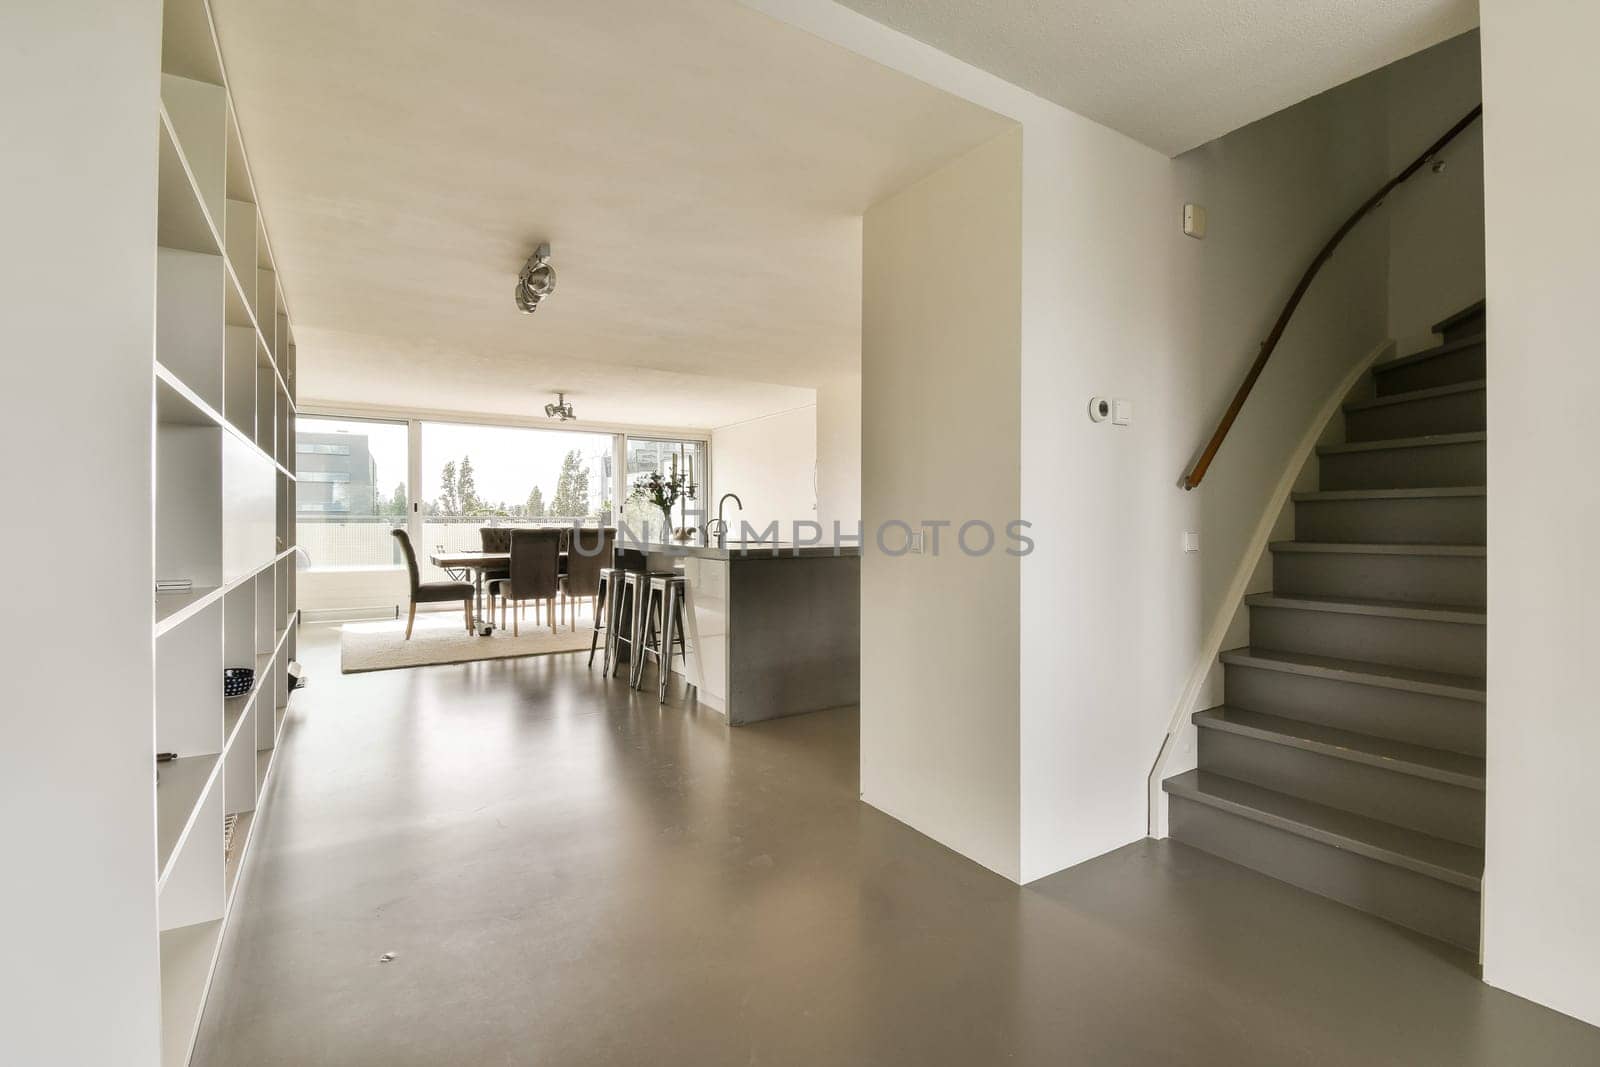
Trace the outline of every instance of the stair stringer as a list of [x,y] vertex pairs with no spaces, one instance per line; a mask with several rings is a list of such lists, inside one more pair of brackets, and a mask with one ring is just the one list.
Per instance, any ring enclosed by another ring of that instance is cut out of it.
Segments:
[[1245,642],[1240,638],[1229,643],[1230,634],[1242,634],[1246,628],[1246,595],[1266,589],[1254,587],[1260,574],[1270,574],[1269,546],[1284,521],[1292,521],[1292,496],[1305,478],[1315,475],[1318,445],[1344,443],[1342,405],[1361,398],[1360,391],[1371,388],[1368,373],[1374,365],[1396,355],[1396,342],[1390,338],[1376,346],[1332,389],[1296,447],[1288,454],[1278,480],[1226,587],[1226,592],[1204,629],[1204,636],[1176,702],[1166,732],[1147,779],[1148,835],[1155,838],[1168,837],[1168,798],[1161,785],[1164,779],[1196,768],[1198,760],[1196,730],[1191,720],[1194,713],[1221,701],[1211,698],[1220,692],[1220,683],[1213,683],[1222,650]]

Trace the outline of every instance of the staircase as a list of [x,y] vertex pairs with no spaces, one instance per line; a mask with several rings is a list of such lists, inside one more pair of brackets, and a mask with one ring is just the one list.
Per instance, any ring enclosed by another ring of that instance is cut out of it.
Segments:
[[1198,769],[1166,780],[1172,838],[1463,948],[1477,949],[1484,834],[1486,509],[1484,306],[1480,303],[1436,325],[1442,345],[1371,369],[1377,398],[1344,405],[1347,444],[1319,448],[1320,491],[1294,495],[1296,540],[1272,544],[1273,592],[1248,597],[1251,646],[1222,653],[1226,704],[1194,714],[1199,740]]

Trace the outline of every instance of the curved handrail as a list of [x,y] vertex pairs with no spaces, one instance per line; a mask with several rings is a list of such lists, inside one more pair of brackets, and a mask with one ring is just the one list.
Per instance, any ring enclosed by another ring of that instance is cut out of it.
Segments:
[[1275,349],[1291,317],[1320,269],[1351,230],[1398,186],[1405,182],[1474,121],[1481,116],[1482,107],[1479,103],[1400,173],[1391,179],[1357,209],[1321,249],[1301,277],[1213,434],[1195,462],[1180,483],[1186,491],[1199,485],[1267,362]]

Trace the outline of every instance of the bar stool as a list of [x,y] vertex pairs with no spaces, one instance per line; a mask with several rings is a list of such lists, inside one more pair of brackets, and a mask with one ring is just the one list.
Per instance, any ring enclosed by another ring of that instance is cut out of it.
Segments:
[[678,573],[656,573],[649,575],[648,595],[646,601],[636,663],[632,665],[632,685],[636,690],[642,688],[645,662],[653,656],[658,666],[658,703],[665,703],[670,681],[672,651],[675,642],[684,663],[686,676],[688,667],[683,608],[685,599],[686,579]]
[[[630,684],[632,684],[634,668],[639,659],[637,650],[641,642],[640,637],[651,575],[647,571],[621,571],[621,583],[616,592],[607,642],[607,656],[604,668],[607,677],[613,676],[621,663],[621,646],[627,645],[630,661]],[[614,570],[612,577],[615,582],[618,573]]]
[[598,573],[598,586],[596,591],[592,634],[588,665],[591,670],[602,632],[607,634],[603,656],[603,671],[608,670],[611,653],[609,634],[615,628],[614,610],[618,597],[609,595],[613,586],[621,584],[623,571],[619,568],[601,568]]

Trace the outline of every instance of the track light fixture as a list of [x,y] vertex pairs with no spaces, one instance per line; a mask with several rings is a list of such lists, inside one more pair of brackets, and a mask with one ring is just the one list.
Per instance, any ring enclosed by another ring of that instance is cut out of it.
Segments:
[[556,403],[546,403],[545,412],[548,418],[556,419],[563,422],[576,419],[575,411],[572,404],[566,401],[563,393],[558,392]]
[[549,243],[541,243],[521,269],[515,295],[517,307],[525,314],[533,314],[542,300],[554,291],[556,280],[554,268],[550,264],[551,249]]

